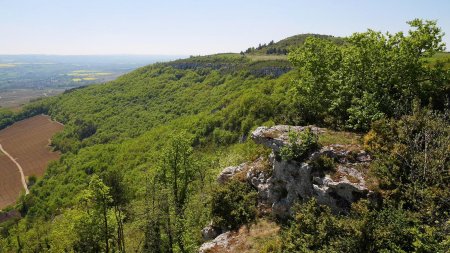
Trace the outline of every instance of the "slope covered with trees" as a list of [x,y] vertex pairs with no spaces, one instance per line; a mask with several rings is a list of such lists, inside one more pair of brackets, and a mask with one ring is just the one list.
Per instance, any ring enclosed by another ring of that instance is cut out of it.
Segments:
[[297,48],[303,45],[308,38],[316,38],[330,41],[338,45],[342,45],[344,43],[344,39],[339,37],[335,37],[330,35],[312,34],[301,34],[292,36],[282,40],[275,42],[273,40],[268,43],[259,44],[257,47],[251,47],[241,53],[260,55],[287,55],[290,50]]
[[[317,37],[306,38],[300,47],[289,52],[289,61],[282,59],[256,60],[250,56],[238,54],[225,54],[197,57],[143,67],[108,83],[68,91],[59,96],[33,102],[17,114],[1,111],[0,128],[26,116],[44,113],[65,124],[65,130],[53,138],[54,148],[63,151],[62,159],[49,165],[46,175],[37,182],[16,206],[23,218],[0,224],[0,251],[39,252],[196,252],[201,242],[200,229],[213,219],[230,223],[232,228],[256,220],[252,189],[237,185],[225,190],[216,184],[215,177],[221,168],[266,156],[268,151],[248,140],[248,133],[257,126],[279,124],[304,125],[313,124],[338,130],[343,129],[366,133],[366,146],[378,160],[373,170],[380,183],[379,190],[386,200],[378,206],[369,206],[362,202],[355,206],[354,215],[336,216],[313,202],[306,203],[280,233],[283,243],[276,240],[267,242],[266,252],[378,252],[382,251],[413,252],[436,252],[448,246],[448,200],[449,193],[448,118],[449,72],[444,63],[427,62],[435,53],[443,51],[442,32],[434,22],[413,20],[410,33],[384,34],[372,31],[354,34],[340,43]],[[225,213],[220,209],[228,200],[233,200]],[[343,240],[347,235],[355,233],[359,236]],[[375,242],[374,246],[367,248],[367,242]]]

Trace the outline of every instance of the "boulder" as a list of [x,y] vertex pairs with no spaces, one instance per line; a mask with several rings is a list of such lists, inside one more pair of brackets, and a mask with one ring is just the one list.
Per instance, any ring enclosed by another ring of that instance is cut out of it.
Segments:
[[218,236],[213,240],[209,242],[203,243],[200,248],[198,252],[201,253],[210,253],[214,252],[214,249],[217,248],[225,248],[229,245],[231,236],[231,232],[227,232]]
[[271,149],[275,152],[279,152],[281,148],[289,143],[289,132],[302,132],[307,128],[311,128],[312,132],[319,133],[323,132],[324,129],[313,126],[295,126],[281,125],[277,125],[272,127],[259,127],[254,131],[252,132],[251,137],[257,144],[261,144]]
[[[282,147],[289,144],[289,131],[301,132],[308,127],[279,125],[272,127],[259,127],[252,134],[252,138],[256,142],[272,149],[270,159],[271,171],[262,173],[251,169],[247,173],[247,179],[258,191],[259,205],[270,206],[272,214],[281,219],[289,217],[291,208],[296,202],[306,201],[313,197],[317,199],[318,203],[329,206],[335,212],[345,212],[349,210],[351,204],[361,198],[365,198],[371,193],[368,189],[362,172],[356,168],[366,168],[371,160],[370,155],[357,145],[344,145],[336,144],[325,146],[310,155],[302,161],[285,161],[280,158],[279,153]],[[336,161],[336,166],[333,171],[318,173],[314,171],[312,161],[321,156],[326,156]],[[325,129],[312,126],[308,126],[314,132],[318,134],[325,132]]]
[[215,227],[211,224],[201,230],[202,237],[204,241],[207,241],[215,239],[221,233],[221,229]]
[[236,175],[236,174],[244,169],[246,165],[246,163],[244,163],[242,164],[237,166],[233,166],[227,167],[224,169],[222,171],[219,175],[217,179],[217,182],[220,184],[224,184],[229,181],[232,177]]

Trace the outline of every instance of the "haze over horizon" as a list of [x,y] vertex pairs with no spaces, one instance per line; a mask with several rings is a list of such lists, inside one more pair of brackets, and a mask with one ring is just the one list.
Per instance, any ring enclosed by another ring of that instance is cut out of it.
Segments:
[[365,1],[351,0],[339,1],[327,0],[318,2],[281,0],[277,1],[262,0],[238,1],[185,1],[177,0],[163,1],[108,1],[104,0],[90,1],[86,0],[72,1],[42,0],[30,1],[19,0],[15,1],[0,1],[0,32],[3,36],[0,42],[0,54],[90,55],[200,55],[224,52],[238,52],[252,46],[273,40],[277,41],[296,34],[309,33],[327,34],[337,36],[347,36],[356,31],[362,32],[369,28],[380,31],[392,33],[409,30],[406,21],[416,18],[437,20],[438,24],[446,34],[444,41],[450,48],[450,18],[448,14],[450,10],[450,1],[443,0],[431,1],[408,0],[392,1]]

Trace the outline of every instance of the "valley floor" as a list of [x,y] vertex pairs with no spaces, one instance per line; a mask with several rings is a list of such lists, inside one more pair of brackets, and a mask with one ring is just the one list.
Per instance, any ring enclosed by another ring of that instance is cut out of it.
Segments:
[[24,189],[28,193],[26,178],[33,176],[42,176],[49,162],[59,158],[60,153],[51,151],[49,145],[49,141],[52,136],[63,129],[63,125],[57,122],[51,120],[49,116],[43,115],[39,115],[34,117],[18,122],[7,128],[0,131],[0,145],[1,149],[0,160],[0,209],[14,203]]

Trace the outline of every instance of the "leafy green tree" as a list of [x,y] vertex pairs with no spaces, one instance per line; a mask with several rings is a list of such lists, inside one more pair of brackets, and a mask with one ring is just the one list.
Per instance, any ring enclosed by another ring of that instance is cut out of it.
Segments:
[[288,229],[282,232],[282,252],[287,253],[292,253],[333,252],[359,252],[358,242],[361,233],[347,221],[338,217],[333,215],[329,207],[318,205],[316,199],[311,200],[297,207],[297,211]]
[[295,160],[299,161],[307,156],[311,152],[319,147],[318,140],[318,135],[312,131],[310,127],[306,127],[302,132],[297,133],[293,131],[289,132],[289,144],[281,148],[280,153],[281,157],[285,160]]
[[0,109],[0,129],[2,129],[12,124],[16,119],[16,115],[11,111],[1,108]]
[[128,187],[124,181],[123,173],[117,170],[108,171],[104,177],[104,182],[109,188],[109,192],[112,200],[110,204],[113,209],[115,218],[117,225],[117,237],[116,235],[118,250],[121,252],[125,252],[125,240],[124,229],[125,209],[130,201],[130,191]]
[[213,218],[213,224],[218,227],[226,229],[237,229],[242,225],[249,223],[255,220],[257,212],[256,208],[257,200],[257,194],[247,183],[243,183],[233,179],[232,181],[214,191],[212,195],[211,211],[211,215]]
[[[146,234],[144,245],[145,251],[166,252],[174,252],[176,248],[181,252],[187,252],[184,238],[186,230],[186,208],[193,190],[193,183],[198,178],[197,165],[192,154],[193,150],[191,146],[192,141],[184,131],[170,136],[165,146],[162,151],[156,174],[153,176],[151,181],[147,184],[147,202],[146,216],[147,222],[145,230]],[[168,245],[162,248],[161,245]],[[162,241],[166,239],[166,244]]]
[[80,195],[80,206],[84,209],[83,218],[79,220],[75,228],[78,233],[78,240],[74,247],[75,251],[86,252],[96,252],[100,251],[109,252],[113,251],[109,240],[113,239],[113,234],[115,227],[113,223],[112,223],[110,206],[113,201],[110,194],[110,190],[97,175],[93,175],[89,184],[89,188]]
[[408,116],[404,116],[399,120],[384,120],[373,123],[373,128],[365,137],[366,147],[375,155],[376,159],[373,169],[380,181],[380,188],[390,193],[390,198],[407,203],[407,208],[422,213],[422,217],[430,224],[437,222],[445,222],[450,217],[448,211],[450,206],[447,200],[449,196],[448,186],[450,185],[449,156],[448,148],[450,144],[450,131],[448,113],[441,113],[427,109],[421,109],[417,106],[413,114]]
[[[443,50],[445,45],[442,41],[443,32],[437,26],[435,21],[425,21],[416,19],[407,23],[413,28],[406,36],[401,32],[394,34],[385,34],[371,30],[364,33],[355,33],[347,39],[343,46],[338,46],[328,41],[312,37],[307,38],[303,46],[292,51],[289,55],[290,61],[301,70],[295,90],[295,103],[304,122],[311,123],[323,122],[338,127],[344,127],[357,130],[368,130],[371,122],[384,117],[397,117],[411,112],[413,99],[419,98],[422,104],[427,104],[429,100],[442,101],[440,92],[448,90],[448,73],[443,69],[427,67],[423,62],[425,58]],[[443,104],[436,104],[439,110],[443,108]]]

